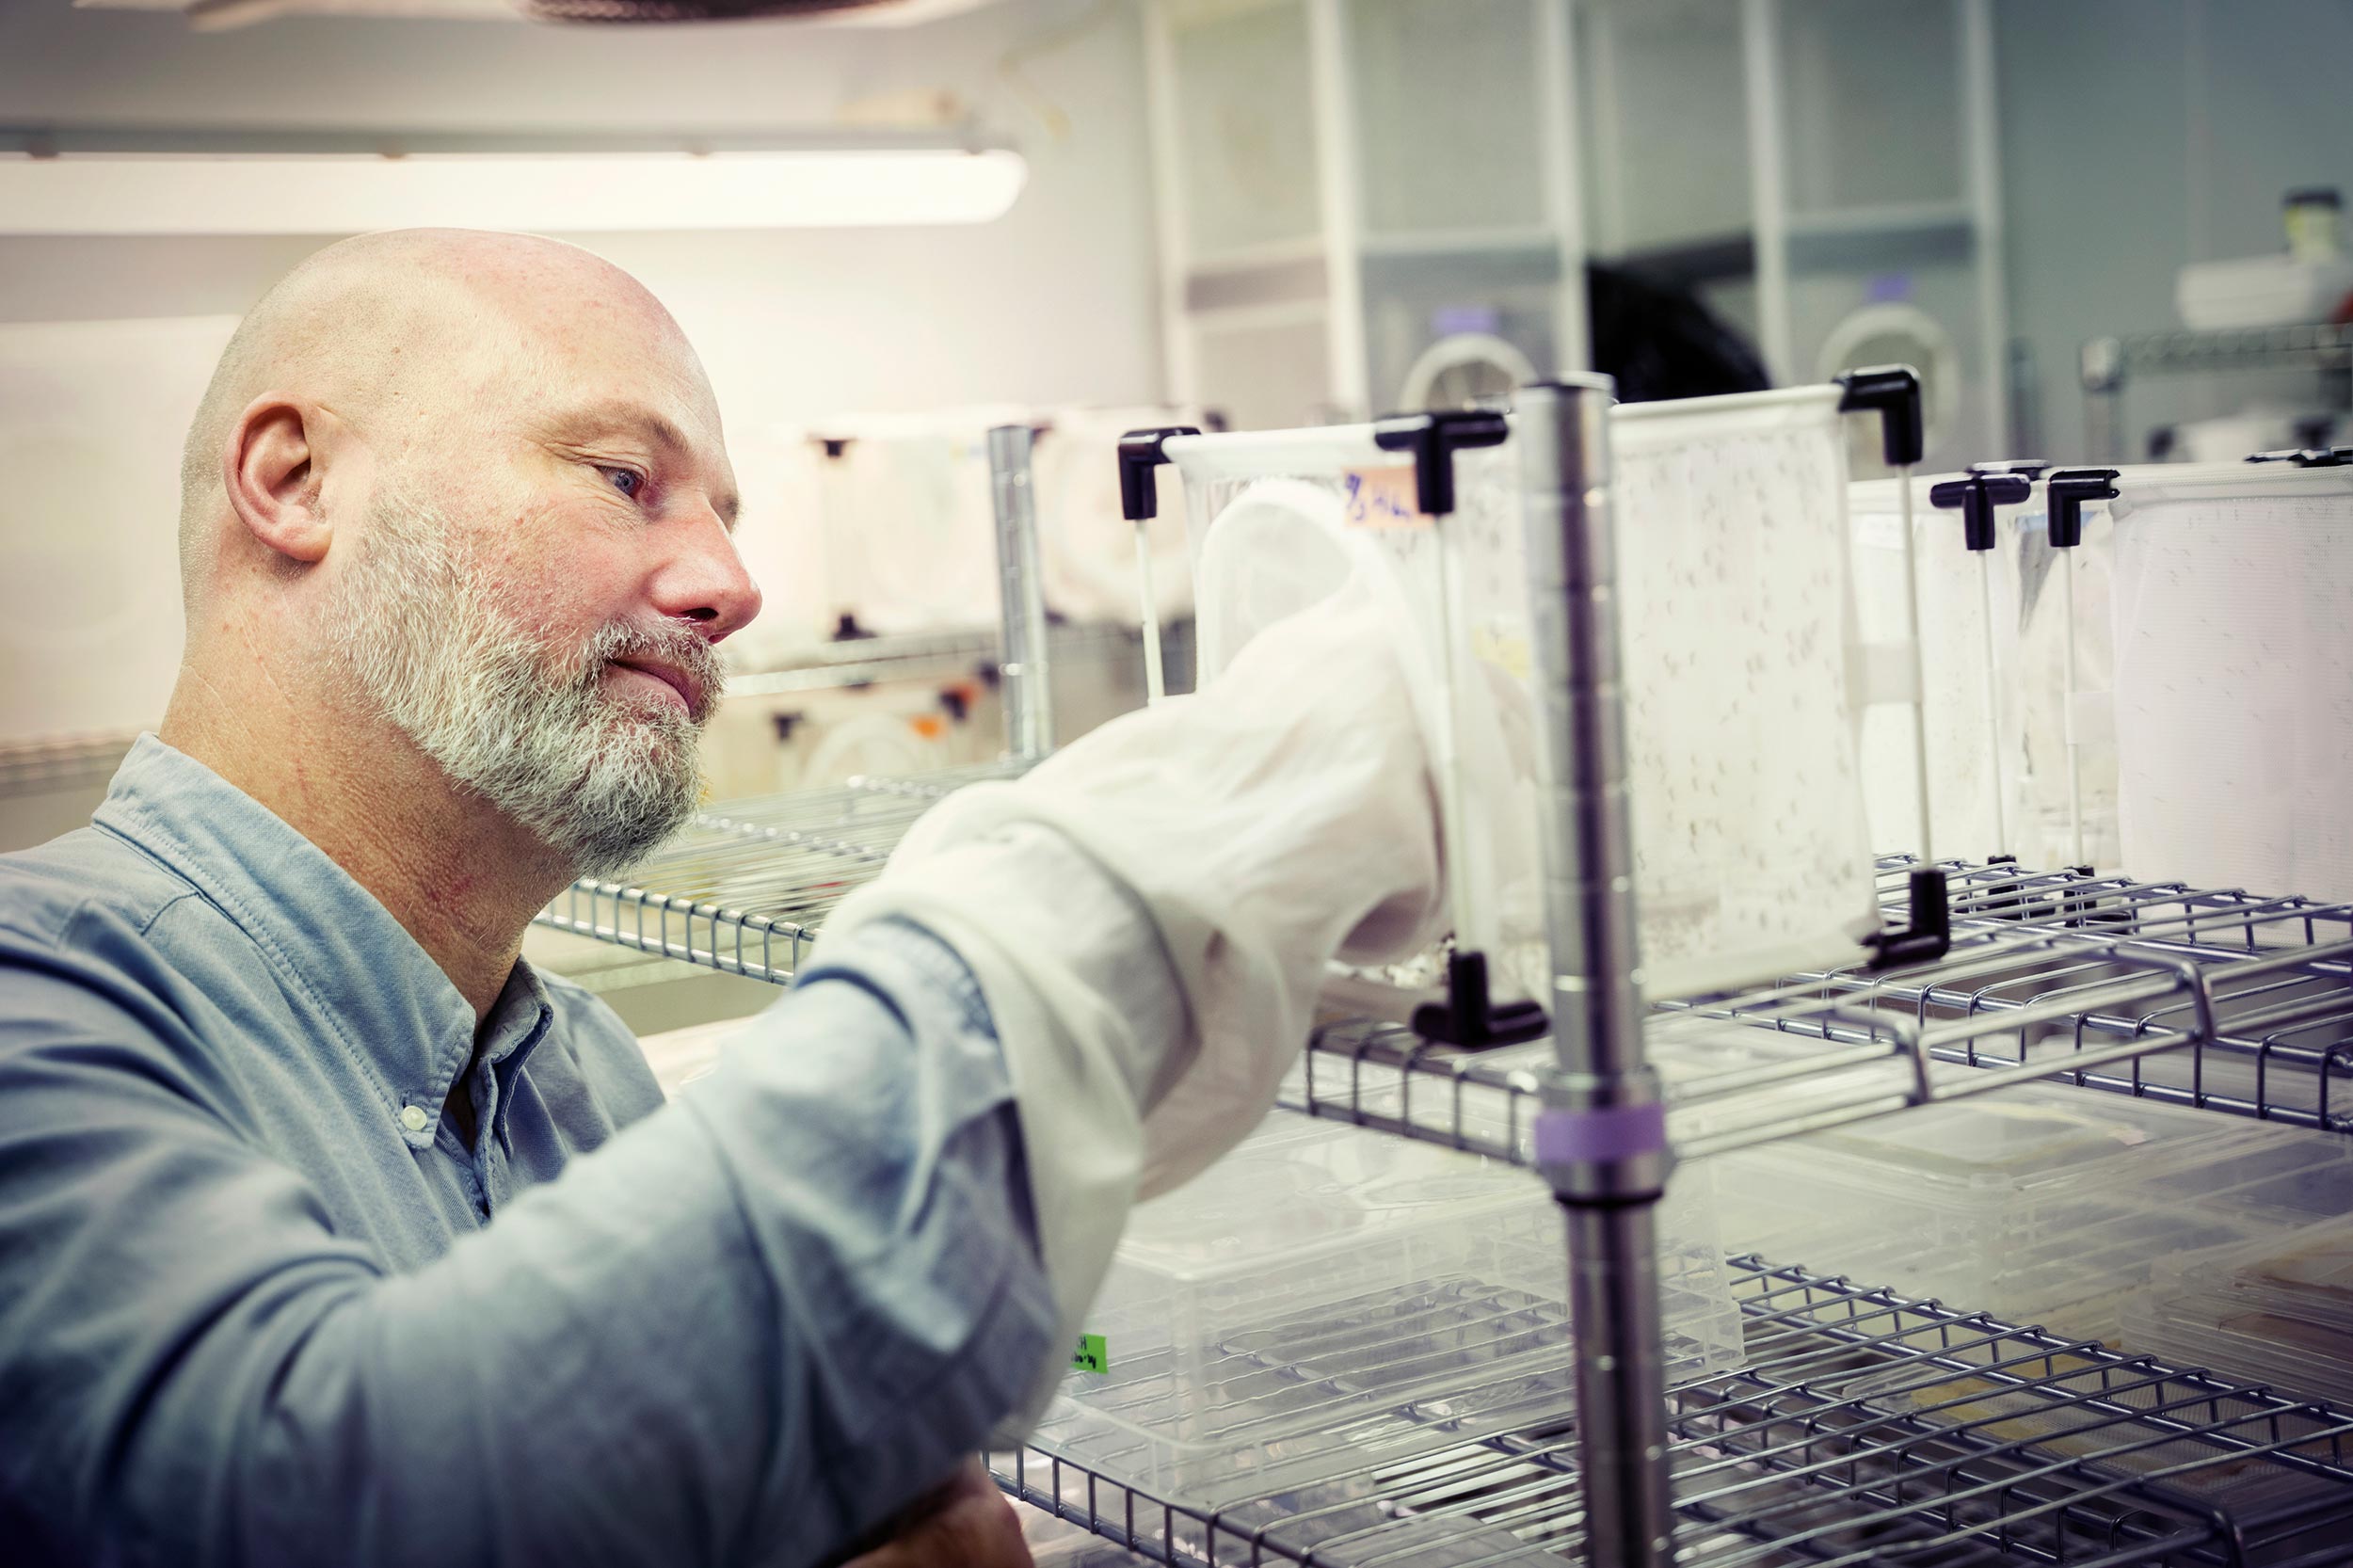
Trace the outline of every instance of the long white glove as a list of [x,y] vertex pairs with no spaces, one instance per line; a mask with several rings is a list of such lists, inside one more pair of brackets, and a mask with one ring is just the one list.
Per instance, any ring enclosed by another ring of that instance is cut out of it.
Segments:
[[[1059,753],[1017,782],[975,785],[950,797],[919,821],[878,880],[835,911],[828,935],[889,916],[917,920],[954,946],[979,979],[1002,1042],[1018,1104],[1041,1246],[1069,1341],[1100,1282],[1130,1205],[1197,1174],[1260,1121],[1306,1039],[1326,965],[1390,961],[1424,947],[1442,927],[1445,907],[1433,780],[1394,636],[1354,584],[1256,637],[1208,690],[1121,717]],[[1067,1363],[1067,1350],[1042,1372],[1017,1425],[1032,1422]]]

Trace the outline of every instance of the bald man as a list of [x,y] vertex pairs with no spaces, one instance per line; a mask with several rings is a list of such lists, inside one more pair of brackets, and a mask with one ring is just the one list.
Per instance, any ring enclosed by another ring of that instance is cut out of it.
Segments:
[[875,1543],[872,1568],[1026,1561],[1000,1503],[961,1461],[1039,1409],[1131,1201],[1206,1164],[1270,1104],[1324,963],[1367,930],[1385,948],[1424,938],[1440,903],[1424,748],[1380,630],[1337,600],[1219,704],[1169,703],[1077,745],[1018,786],[957,795],[835,920],[797,983],[693,1095],[666,1108],[628,1032],[603,1005],[520,960],[529,918],[577,875],[622,870],[685,820],[698,796],[696,739],[721,694],[716,647],[760,607],[729,538],[740,505],[710,387],[674,321],[635,281],[579,249],[519,236],[418,231],[331,246],[271,291],[232,342],[187,440],[182,531],[187,653],[163,725],[133,749],[89,828],[0,862],[0,1547],[10,1563],[823,1563]]

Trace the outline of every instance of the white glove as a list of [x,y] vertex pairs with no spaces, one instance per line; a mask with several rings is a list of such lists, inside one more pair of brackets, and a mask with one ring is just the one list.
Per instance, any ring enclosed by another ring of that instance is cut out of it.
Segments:
[[[1002,1042],[1018,1106],[1043,1255],[1069,1340],[1108,1266],[1129,1206],[1197,1174],[1260,1121],[1307,1038],[1326,965],[1392,961],[1425,947],[1444,927],[1445,904],[1430,748],[1417,720],[1396,636],[1355,584],[1258,635],[1206,691],[1126,715],[1069,746],[1016,782],[969,786],[920,818],[878,880],[835,911],[828,934],[888,916],[917,920],[952,945],[978,977]],[[1064,1350],[1021,1416],[1033,1420],[1068,1359]]]

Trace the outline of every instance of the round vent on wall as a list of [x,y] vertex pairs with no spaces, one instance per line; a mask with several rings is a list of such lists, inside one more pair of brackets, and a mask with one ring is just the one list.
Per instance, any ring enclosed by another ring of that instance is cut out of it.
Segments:
[[1492,398],[1504,397],[1539,377],[1529,358],[1505,339],[1487,333],[1465,332],[1449,335],[1433,344],[1408,369],[1396,407],[1406,411],[1471,408]]
[[[1865,305],[1840,321],[1826,337],[1817,357],[1817,376],[1825,382],[1847,371],[1880,365],[1911,365],[1919,374],[1926,449],[1932,455],[1946,433],[1950,415],[1961,395],[1959,357],[1951,337],[1931,315],[1909,303],[1884,301]],[[1850,468],[1860,474],[1884,472],[1875,421],[1854,421],[1850,434]]]

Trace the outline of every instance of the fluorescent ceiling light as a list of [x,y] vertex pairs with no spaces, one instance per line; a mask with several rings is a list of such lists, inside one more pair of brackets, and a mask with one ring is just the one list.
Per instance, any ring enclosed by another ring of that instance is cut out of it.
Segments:
[[775,229],[966,224],[991,221],[1009,209],[1026,181],[1026,163],[1015,151],[930,137],[814,138],[807,145],[708,144],[694,151],[640,147],[565,147],[562,137],[377,139],[372,148],[339,142],[306,150],[296,137],[200,135],[130,149],[116,137],[0,132],[0,235],[345,234],[420,225],[564,232]]
[[[490,20],[521,23],[527,20],[514,0],[229,0],[212,7],[199,26],[232,26],[287,16]],[[904,28],[978,9],[996,0],[888,0],[850,8],[772,19],[805,28]],[[187,12],[196,0],[72,0],[76,8]]]

